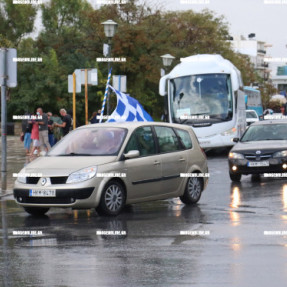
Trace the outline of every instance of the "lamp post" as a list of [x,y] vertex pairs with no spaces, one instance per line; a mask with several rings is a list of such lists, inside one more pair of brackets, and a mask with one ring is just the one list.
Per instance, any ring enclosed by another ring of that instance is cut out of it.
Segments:
[[[112,20],[108,20],[100,24],[104,25],[104,29],[105,35],[108,39],[108,58],[112,57],[111,56],[111,40],[115,34],[116,30],[118,24]],[[108,93],[107,100],[107,115],[111,114],[110,113],[110,106],[109,95]],[[108,73],[109,73],[111,66],[110,61],[108,61]]]
[[[166,72],[165,67],[166,69],[171,66],[172,62],[175,58],[175,57],[169,54],[164,54],[166,55],[159,56],[161,57],[163,61],[163,65],[164,67],[163,72],[161,76],[164,76]],[[163,120],[166,122],[168,122],[168,99],[166,94],[164,97],[164,113],[162,117],[162,121]]]
[[[171,66],[172,62],[175,58],[175,57],[169,54],[164,54],[166,55],[159,56],[162,58],[163,62],[163,66],[167,68],[167,67]],[[165,68],[164,70],[164,75],[165,73]]]

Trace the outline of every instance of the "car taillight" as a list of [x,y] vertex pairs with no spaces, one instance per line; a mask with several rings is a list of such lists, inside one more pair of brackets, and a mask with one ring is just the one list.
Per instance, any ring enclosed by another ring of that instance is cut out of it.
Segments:
[[204,150],[201,146],[200,148],[205,158],[207,158]]

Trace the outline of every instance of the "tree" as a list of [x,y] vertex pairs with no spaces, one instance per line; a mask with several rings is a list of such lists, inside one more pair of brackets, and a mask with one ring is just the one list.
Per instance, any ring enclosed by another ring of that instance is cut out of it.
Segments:
[[[158,86],[162,65],[160,55],[170,53],[179,58],[201,53],[220,54],[235,64],[241,71],[245,83],[253,82],[257,78],[253,68],[247,57],[233,52],[227,39],[229,34],[228,26],[223,17],[216,17],[213,12],[205,10],[199,14],[191,10],[187,11],[168,12],[152,8],[135,0],[130,0],[126,5],[103,5],[99,10],[93,10],[86,0],[52,0],[45,4],[41,5],[43,29],[35,39],[22,37],[32,30],[30,26],[22,26],[22,33],[18,34],[18,55],[30,57],[32,55],[43,59],[42,63],[20,63],[18,78],[20,84],[11,98],[10,112],[16,109],[19,113],[28,107],[43,104],[45,109],[55,110],[61,107],[70,108],[72,104],[71,97],[67,92],[67,78],[76,68],[98,68],[99,82],[98,86],[90,88],[89,99],[90,113],[100,108],[108,72],[106,63],[99,63],[95,60],[102,56],[103,43],[107,40],[101,23],[111,18],[118,23],[118,30],[112,41],[112,57],[126,57],[126,62],[120,63],[113,63],[113,74],[126,74],[128,81],[128,93],[139,100],[149,113],[158,118],[163,112],[163,98],[158,95]],[[77,114],[81,115],[80,122],[84,122],[84,98],[83,93],[77,96]],[[7,18],[9,5],[4,4],[1,16]],[[7,0],[0,0],[4,3],[11,3]],[[112,101],[115,105],[115,96]],[[13,5],[22,7],[26,5]],[[176,60],[174,66],[180,61]]]
[[6,39],[10,41],[10,47],[17,47],[24,36],[32,32],[34,27],[34,23],[37,11],[37,5],[17,5],[13,4],[13,0],[0,0],[0,34],[5,36]]

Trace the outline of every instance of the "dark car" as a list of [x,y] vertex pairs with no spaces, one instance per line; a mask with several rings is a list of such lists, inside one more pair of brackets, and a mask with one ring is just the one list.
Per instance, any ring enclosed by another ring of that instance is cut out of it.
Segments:
[[233,142],[238,142],[231,150],[228,157],[229,163],[229,172],[231,180],[236,182],[240,181],[242,174],[246,175],[251,174],[263,174],[268,176],[277,175],[285,176],[287,171],[287,120],[266,120],[254,123],[246,130],[241,139],[235,138]]

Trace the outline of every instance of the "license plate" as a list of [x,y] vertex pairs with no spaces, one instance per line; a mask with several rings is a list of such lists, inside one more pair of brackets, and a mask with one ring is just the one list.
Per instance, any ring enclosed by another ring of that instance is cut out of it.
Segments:
[[30,189],[29,192],[29,197],[56,197],[56,191],[55,189],[45,190],[40,190]]
[[251,162],[253,161],[247,163],[248,168],[249,167],[264,167],[269,166],[269,161]]

